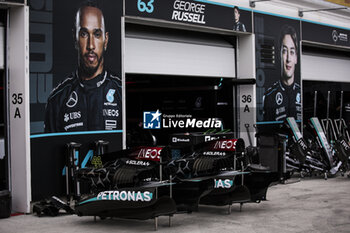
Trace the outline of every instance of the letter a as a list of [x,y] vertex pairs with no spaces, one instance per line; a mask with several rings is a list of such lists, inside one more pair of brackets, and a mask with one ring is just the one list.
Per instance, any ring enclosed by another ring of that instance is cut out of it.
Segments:
[[246,105],[244,111],[245,112],[250,112],[250,110],[248,106],[249,105]]

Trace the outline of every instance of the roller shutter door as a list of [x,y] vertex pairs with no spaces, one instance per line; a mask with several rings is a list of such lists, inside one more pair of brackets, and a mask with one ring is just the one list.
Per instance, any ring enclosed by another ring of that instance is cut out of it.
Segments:
[[350,82],[350,57],[342,56],[337,56],[329,54],[325,54],[307,53],[304,52],[302,56],[301,71],[303,80],[320,81],[348,82]]
[[235,49],[233,45],[222,37],[209,34],[199,33],[198,34],[178,31],[156,30],[138,30],[133,28],[126,30],[125,49],[125,73],[142,74],[182,75],[209,77],[235,77]]

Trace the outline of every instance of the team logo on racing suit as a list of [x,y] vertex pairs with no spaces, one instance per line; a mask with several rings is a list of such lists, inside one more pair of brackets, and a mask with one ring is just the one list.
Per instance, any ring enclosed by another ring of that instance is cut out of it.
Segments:
[[296,96],[296,102],[298,105],[301,101],[301,95],[299,92]]
[[117,121],[115,120],[106,120],[105,123],[105,130],[115,130],[117,127]]
[[81,112],[79,111],[77,112],[65,113],[64,116],[64,121],[67,122],[70,120],[80,119],[81,117]]
[[70,119],[68,114],[65,114],[64,117],[64,121],[66,122],[70,121],[68,120]]
[[277,105],[281,105],[283,102],[283,97],[281,93],[279,91],[276,95],[276,101]]
[[336,42],[338,41],[339,36],[337,31],[335,30],[333,30],[332,35],[333,41]]
[[107,101],[111,103],[114,101],[114,95],[116,91],[115,89],[109,89],[109,90],[106,96]]
[[74,90],[69,97],[67,103],[66,101],[66,106],[71,108],[75,106],[78,102],[78,96],[76,92]]

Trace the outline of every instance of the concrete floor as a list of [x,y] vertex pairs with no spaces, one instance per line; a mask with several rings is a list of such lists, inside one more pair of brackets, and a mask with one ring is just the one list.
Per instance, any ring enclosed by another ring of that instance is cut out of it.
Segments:
[[[290,183],[296,179],[289,180],[289,184],[272,186],[268,191],[268,201],[258,204],[252,203],[243,205],[243,211],[239,213],[239,205],[233,205],[231,215],[227,214],[227,207],[200,206],[199,211],[191,214],[177,214],[172,218],[173,224],[169,229],[167,217],[160,217],[158,232],[229,232],[239,232],[246,233],[255,232],[262,233],[281,232],[285,233],[292,232],[335,232],[339,233],[350,232],[350,178],[340,177],[325,180],[321,178],[305,178],[300,182]],[[0,219],[0,233],[18,233],[22,232],[43,233],[69,233],[82,232],[86,233],[107,232],[154,232],[154,220],[140,221],[133,220],[113,219],[99,220],[95,223],[92,217],[65,216],[53,217],[39,217],[31,215],[24,215],[20,216],[14,216],[7,219]]]

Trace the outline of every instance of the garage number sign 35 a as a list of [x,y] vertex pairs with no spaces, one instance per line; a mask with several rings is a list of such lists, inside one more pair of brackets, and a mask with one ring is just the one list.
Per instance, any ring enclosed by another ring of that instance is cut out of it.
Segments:
[[[21,105],[23,102],[23,93],[15,93],[13,94],[12,95],[12,104],[15,105]],[[21,118],[21,114],[19,108],[20,107],[16,107],[14,115],[14,118]]]

